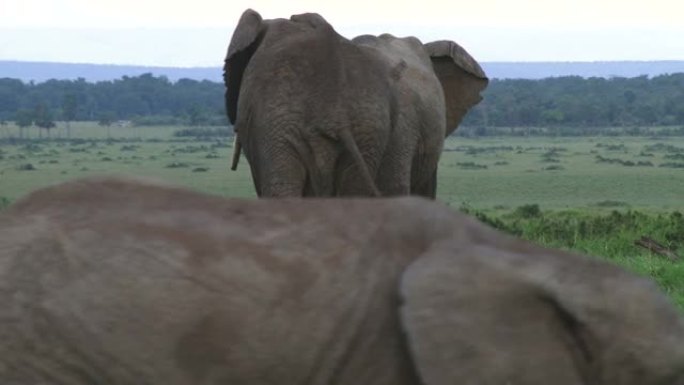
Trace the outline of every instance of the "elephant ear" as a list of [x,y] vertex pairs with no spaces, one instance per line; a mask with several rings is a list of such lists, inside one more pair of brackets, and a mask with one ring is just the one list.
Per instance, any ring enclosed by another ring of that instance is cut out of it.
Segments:
[[589,262],[566,252],[563,256],[569,263],[563,263],[548,255],[529,255],[482,246],[458,249],[455,245],[449,252],[435,252],[414,262],[403,275],[400,288],[403,304],[400,311],[410,350],[418,373],[426,385],[445,385],[457,383],[490,384],[577,384],[598,383],[643,384],[678,378],[684,368],[684,347],[680,346],[683,328],[676,312],[651,285],[612,266]]
[[447,113],[447,136],[454,131],[470,108],[479,103],[482,98],[480,92],[484,90],[488,83],[488,78],[483,70],[473,57],[469,55],[467,51],[453,41],[442,40],[424,44],[425,49],[432,61],[434,70],[443,88],[446,101]]
[[251,9],[247,9],[243,13],[233,34],[230,42],[224,66],[224,83],[226,88],[225,99],[227,113],[231,123],[234,124],[237,117],[237,108],[240,88],[245,69],[258,44],[263,20],[259,13]]

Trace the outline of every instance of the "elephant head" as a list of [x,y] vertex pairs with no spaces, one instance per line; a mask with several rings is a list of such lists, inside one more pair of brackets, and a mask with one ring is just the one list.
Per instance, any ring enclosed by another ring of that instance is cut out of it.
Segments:
[[455,384],[466,378],[465,383],[490,384],[684,384],[684,323],[680,314],[649,280],[635,277],[614,266],[575,255],[516,242],[492,242],[493,238],[488,238],[488,244],[456,245],[427,255],[413,264],[404,274],[401,288],[404,304],[401,312],[416,366],[424,383],[436,385]]
[[488,80],[476,61],[455,42],[445,41],[423,44],[416,38],[399,38],[386,34],[377,37],[365,35],[349,40],[338,34],[322,16],[312,13],[292,16],[288,19],[265,20],[255,11],[248,9],[242,14],[229,45],[224,67],[225,97],[227,114],[237,133],[233,170],[237,165],[240,149],[244,148],[258,195],[263,196],[399,195],[416,194],[434,198],[436,169],[445,136],[454,130],[468,110],[481,99],[480,92],[486,87]]

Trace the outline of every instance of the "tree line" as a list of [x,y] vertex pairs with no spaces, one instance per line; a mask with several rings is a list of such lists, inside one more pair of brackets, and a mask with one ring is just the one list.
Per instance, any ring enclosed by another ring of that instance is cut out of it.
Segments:
[[[538,80],[510,79],[492,79],[484,94],[484,100],[466,116],[462,125],[476,134],[485,135],[489,132],[501,132],[496,128],[535,127],[554,127],[572,132],[592,133],[591,127],[610,127],[669,126],[684,125],[684,73],[653,77],[609,78],[558,77]],[[84,80],[50,80],[42,83],[24,82],[18,79],[0,78],[0,122],[14,121],[21,126],[32,125],[47,128],[56,121],[97,121],[104,125],[116,120],[130,120],[139,125],[172,124],[199,126],[224,126],[228,124],[225,114],[223,97],[224,85],[217,82],[182,79],[176,82],[169,81],[166,77],[146,74],[136,77],[125,77],[116,80],[91,83]]]
[[165,77],[144,74],[136,77],[125,77],[112,81],[88,82],[83,79],[71,80],[51,80],[40,83],[25,83],[18,79],[4,78],[0,79],[0,121],[14,121],[20,126],[34,124],[38,126],[45,121],[97,121],[105,125],[117,120],[129,120],[142,125],[168,124],[211,125],[227,125],[223,99],[224,87],[222,83],[184,79],[172,82]]
[[630,78],[597,78],[563,77],[535,80],[513,79],[499,80],[493,79],[484,93],[484,100],[473,109],[464,122],[464,126],[499,127],[618,127],[684,125],[684,72],[650,78],[646,76]]

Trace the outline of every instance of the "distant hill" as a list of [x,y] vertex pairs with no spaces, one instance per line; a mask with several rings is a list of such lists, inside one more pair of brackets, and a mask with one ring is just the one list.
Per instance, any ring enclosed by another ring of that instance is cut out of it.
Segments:
[[222,81],[222,69],[218,67],[196,67],[192,68],[170,67],[153,67],[126,65],[114,65],[67,63],[35,62],[7,61],[0,61],[0,78],[14,78],[26,81],[43,82],[50,79],[67,79],[74,80],[83,77],[86,81],[93,82],[119,79],[125,76],[133,77],[147,73],[151,73],[156,76],[165,76],[170,80],[174,82],[182,78],[198,80]]
[[[151,73],[156,76],[165,76],[172,81],[184,78],[222,82],[222,69],[218,67],[200,67],[190,68],[168,67],[152,67],[138,66],[36,62],[0,61],[0,77],[16,78],[25,81],[43,82],[50,79],[73,79],[82,78],[90,82],[118,79],[124,76],[138,76],[145,73]],[[597,77],[633,77],[645,75],[651,77],[664,74],[684,73],[684,61],[601,61],[597,62],[483,62],[482,66],[490,78],[509,79],[537,79],[564,76]]]
[[595,77],[609,78],[614,77],[636,77],[644,75],[651,77],[665,74],[684,73],[684,61],[597,61],[595,62],[486,62],[481,65],[490,78],[525,79],[537,79],[566,76],[579,76],[584,78]]

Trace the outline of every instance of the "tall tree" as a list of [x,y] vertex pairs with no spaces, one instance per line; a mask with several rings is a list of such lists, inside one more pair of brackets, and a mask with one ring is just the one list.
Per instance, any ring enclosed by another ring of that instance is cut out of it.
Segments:
[[106,128],[107,138],[110,139],[111,137],[111,129],[110,131],[111,126],[114,121],[115,117],[114,113],[110,111],[106,111],[106,112],[101,113],[99,117],[98,118],[98,125],[99,125]]
[[33,125],[34,117],[33,111],[26,109],[19,109],[15,114],[15,123],[19,128],[19,135],[22,140],[25,136],[24,135],[24,129]]
[[63,96],[62,102],[62,116],[65,122],[66,126],[67,134],[67,138],[71,138],[71,127],[70,123],[76,118],[77,110],[78,105],[76,95],[70,93]]
[[35,113],[35,123],[39,130],[44,129],[46,130],[48,138],[50,137],[50,129],[56,126],[53,120],[52,114],[48,107],[43,103],[41,103],[36,106]]

